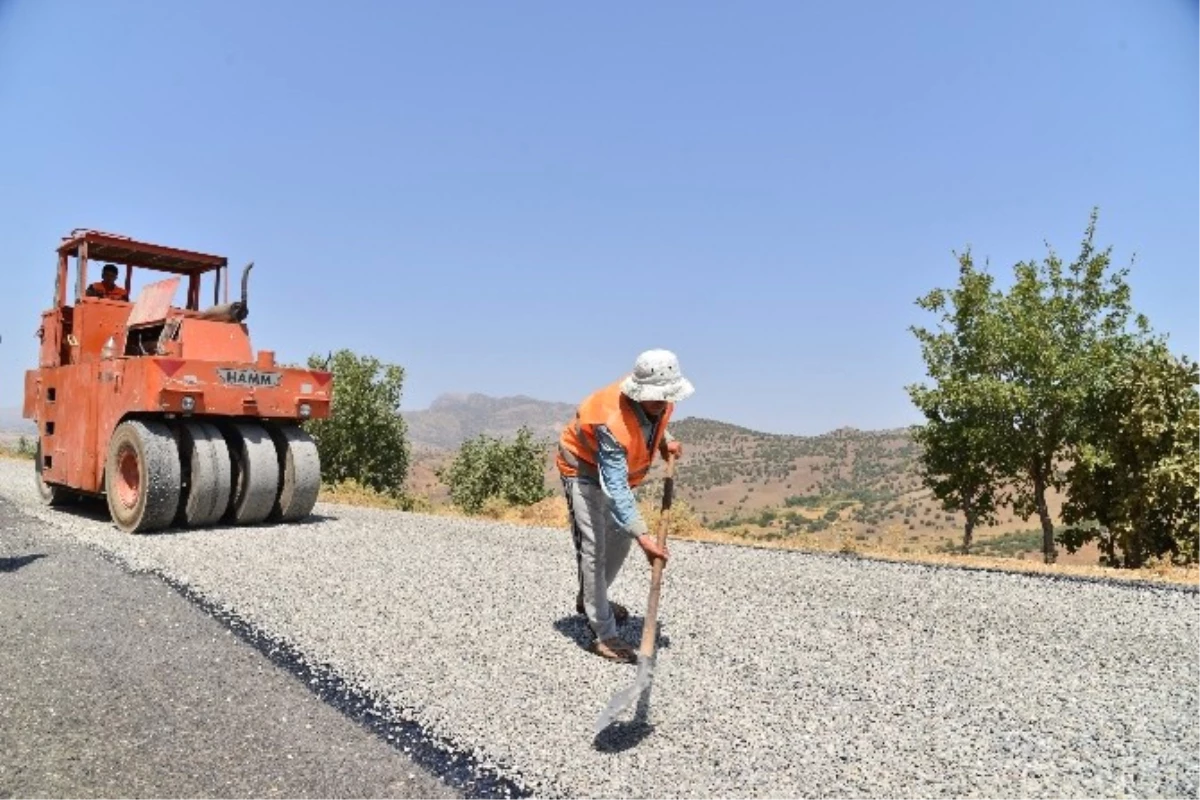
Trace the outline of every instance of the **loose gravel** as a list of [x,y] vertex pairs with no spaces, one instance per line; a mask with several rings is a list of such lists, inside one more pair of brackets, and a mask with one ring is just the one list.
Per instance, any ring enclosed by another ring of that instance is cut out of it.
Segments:
[[[122,534],[102,517],[103,506],[63,511],[39,507],[28,462],[0,461],[0,493],[65,536],[96,546],[134,570],[158,573],[219,616],[235,618],[363,697],[522,792],[571,797],[815,796],[834,797],[1195,797],[1200,789],[1200,599],[1193,590],[1126,586],[675,541],[663,585],[659,660],[647,720],[619,724],[593,740],[593,725],[610,696],[633,680],[635,670],[584,653],[585,625],[574,613],[573,552],[566,531],[318,504],[315,519],[298,524],[137,535]],[[637,646],[650,571],[635,550],[613,592],[633,614],[622,635]]]

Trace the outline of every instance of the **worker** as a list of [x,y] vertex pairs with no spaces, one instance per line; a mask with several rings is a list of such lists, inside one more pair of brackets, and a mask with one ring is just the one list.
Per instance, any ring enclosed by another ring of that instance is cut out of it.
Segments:
[[652,565],[655,558],[669,559],[668,547],[660,547],[637,509],[634,491],[644,480],[656,455],[681,457],[683,445],[666,430],[676,403],[692,394],[695,387],[682,375],[676,354],[656,348],[639,354],[631,374],[587,396],[577,408],[575,419],[562,429],[556,461],[566,499],[575,552],[578,583],[575,612],[585,615],[594,638],[587,649],[602,657],[619,662],[636,663],[636,652],[618,636],[617,625],[628,619],[628,609],[608,599],[608,591],[618,574],[633,543],[637,543]]
[[115,284],[119,269],[113,264],[106,264],[102,270],[102,280],[88,286],[86,292],[87,296],[128,302],[129,298],[126,289]]

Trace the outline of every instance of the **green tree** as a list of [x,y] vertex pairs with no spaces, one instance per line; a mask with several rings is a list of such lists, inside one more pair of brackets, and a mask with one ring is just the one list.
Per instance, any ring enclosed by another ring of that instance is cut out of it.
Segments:
[[495,497],[514,505],[530,505],[552,495],[545,485],[545,456],[548,444],[535,439],[530,429],[522,425],[513,441],[509,442],[483,433],[463,443],[452,463],[437,472],[438,478],[449,487],[452,502],[469,514],[478,514],[488,499]]
[[1016,263],[1012,284],[1007,293],[996,290],[986,271],[976,270],[968,255],[960,258],[959,284],[953,291],[935,290],[916,302],[925,310],[942,313],[942,329],[936,333],[914,328],[935,387],[912,387],[909,394],[927,418],[926,431],[916,437],[934,451],[922,457],[928,483],[949,508],[977,508],[976,519],[985,519],[1000,501],[1009,502],[1022,519],[1037,514],[1043,534],[1043,558],[1048,564],[1056,560],[1055,529],[1047,504],[1047,492],[1065,487],[1065,474],[1056,469],[1089,424],[1087,399],[1114,374],[1123,356],[1144,341],[1150,330],[1144,317],[1133,318],[1126,269],[1111,270],[1111,248],[1099,251],[1094,243],[1097,212],[1093,209],[1077,259],[1066,265],[1052,249],[1042,261]]
[[923,410],[929,422],[914,430],[914,436],[925,448],[918,470],[924,483],[947,511],[963,513],[964,521],[961,552],[970,554],[975,531],[979,526],[996,524],[998,508],[1003,507],[1008,497],[1000,474],[991,463],[992,446],[988,441],[994,434],[994,429],[974,423],[969,412],[960,415],[945,407],[931,407]]
[[1138,315],[1134,331],[1128,328],[1132,313],[1126,268],[1111,270],[1111,248],[1097,250],[1094,243],[1097,212],[1093,210],[1077,258],[1066,266],[1052,249],[1041,263],[1023,262],[1014,266],[1015,282],[999,306],[1003,339],[1000,367],[1009,391],[1004,404],[1005,414],[1011,421],[1011,434],[1005,437],[1006,449],[1004,463],[1020,465],[1014,476],[1013,510],[1025,520],[1035,512],[1042,526],[1044,561],[1052,564],[1056,559],[1054,528],[1045,496],[1050,489],[1063,490],[1066,476],[1054,467],[1067,456],[1071,445],[1086,425],[1086,402],[1095,385],[1109,380],[1123,355],[1148,333],[1148,322]]
[[375,357],[357,355],[346,348],[323,356],[311,355],[307,367],[331,372],[333,376],[333,393],[330,419],[311,420],[304,425],[316,441],[322,464],[323,479],[334,484],[351,479],[378,491],[398,497],[402,495],[410,458],[406,424],[400,413],[404,371],[400,366],[383,363]]
[[923,483],[947,511],[961,511],[965,517],[962,552],[969,553],[976,527],[996,522],[996,511],[1008,501],[1003,482],[1013,470],[1005,440],[1009,434],[1004,403],[1005,388],[1000,368],[1003,332],[999,308],[1003,295],[993,288],[993,276],[975,266],[969,250],[959,257],[959,284],[952,290],[934,290],[916,302],[921,308],[941,315],[936,332],[915,325],[910,329],[918,339],[932,385],[917,384],[906,387],[912,401],[925,417],[925,423],[912,429],[913,440],[922,447],[917,467]]
[[1169,555],[1175,563],[1195,563],[1200,542],[1198,507],[1200,500],[1200,397],[1196,390],[1200,377],[1196,363],[1172,355],[1161,340],[1148,343],[1123,360],[1112,381],[1096,385],[1087,402],[1087,425],[1071,455],[1073,463],[1067,474],[1069,490],[1062,517],[1069,527],[1059,536],[1071,553],[1086,542],[1097,540],[1107,564],[1132,568],[1142,566],[1148,558]]

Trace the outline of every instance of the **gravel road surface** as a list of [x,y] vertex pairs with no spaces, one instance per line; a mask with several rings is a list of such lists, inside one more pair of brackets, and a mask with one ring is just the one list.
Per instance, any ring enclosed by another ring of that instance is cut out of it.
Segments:
[[88,549],[46,533],[45,526],[0,500],[0,695],[0,797],[451,797],[459,795],[412,760],[320,699],[162,581],[150,576],[133,576]]
[[[663,586],[659,664],[647,720],[618,724],[594,741],[593,725],[610,696],[633,680],[634,667],[606,662],[584,652],[585,626],[574,614],[573,556],[567,532],[326,505],[306,524],[130,536],[119,532],[95,512],[39,509],[27,462],[0,461],[0,493],[65,539],[94,546],[134,571],[154,572],[311,684],[331,687],[325,695],[353,716],[375,721],[467,794],[533,793],[540,796],[1195,797],[1200,787],[1200,600],[1195,592],[949,569],[676,541]],[[636,645],[650,572],[635,552],[613,592],[633,614],[623,634]]]

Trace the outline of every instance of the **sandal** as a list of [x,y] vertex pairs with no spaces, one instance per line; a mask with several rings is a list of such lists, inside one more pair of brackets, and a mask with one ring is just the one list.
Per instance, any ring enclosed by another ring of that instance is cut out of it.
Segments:
[[588,647],[589,652],[615,662],[637,664],[637,655],[635,650],[617,636],[602,640],[593,640]]
[[[624,622],[629,618],[629,613],[626,607],[618,603],[610,601],[609,604],[613,612],[615,620],[619,625]],[[585,609],[582,600],[577,599],[576,608],[576,612],[582,615],[586,615]]]

